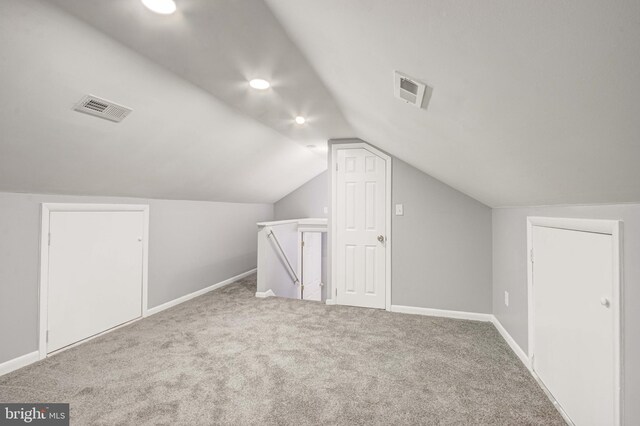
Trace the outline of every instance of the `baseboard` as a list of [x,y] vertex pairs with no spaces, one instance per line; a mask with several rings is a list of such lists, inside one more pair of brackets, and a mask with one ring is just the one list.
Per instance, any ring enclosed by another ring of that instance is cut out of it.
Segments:
[[495,327],[503,338],[505,340],[512,350],[529,370],[531,371],[531,366],[529,358],[527,355],[506,330],[500,322],[495,316],[491,316],[493,317],[492,321]]
[[255,293],[255,297],[260,298],[274,297],[276,296],[274,292],[270,289],[264,292],[257,292]]
[[256,268],[253,269],[235,276],[223,281],[197,291],[178,298],[155,307],[148,309],[144,316],[147,317],[197,297],[230,284],[239,280],[256,272]]
[[38,361],[40,359],[39,355],[39,351],[33,351],[33,352],[26,354],[2,363],[0,363],[0,376],[6,374],[23,367]]
[[334,305],[336,304],[335,299],[327,299],[325,302],[326,305]]
[[[531,372],[531,367],[529,357],[506,330],[497,318],[491,314],[475,313],[459,311],[444,310],[425,308],[396,305],[391,305],[391,312],[432,316],[461,319],[491,322],[516,355]],[[329,299],[326,303],[329,304]]]
[[398,305],[391,305],[390,311],[398,313],[411,314],[440,317],[488,322],[493,322],[493,315],[489,314],[468,312],[461,311],[445,310],[426,308]]
[[[144,317],[147,317],[192,299],[219,288],[223,287],[239,280],[256,272],[256,268],[205,288],[181,297],[147,310]],[[39,351],[35,351],[0,364],[0,376],[31,364],[41,359]],[[119,326],[99,334],[101,335],[110,332],[121,327]],[[86,339],[76,344],[86,343]],[[130,325],[128,323],[121,326]]]
[[525,366],[536,382],[563,418],[569,425],[574,425],[567,414],[541,380],[532,368],[530,360],[528,356],[516,342],[496,317],[494,315],[493,320],[493,324],[512,350]]

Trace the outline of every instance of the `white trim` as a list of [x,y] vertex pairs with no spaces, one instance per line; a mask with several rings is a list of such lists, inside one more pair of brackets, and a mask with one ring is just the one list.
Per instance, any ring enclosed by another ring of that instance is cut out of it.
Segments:
[[300,219],[290,219],[288,220],[273,221],[265,222],[260,222],[256,223],[257,227],[271,226],[275,226],[289,224],[298,223]]
[[530,373],[536,382],[543,391],[547,397],[554,406],[554,408],[558,411],[565,421],[569,426],[576,426],[573,422],[569,417],[562,407],[551,393],[546,387],[542,381],[532,368],[528,368]]
[[506,330],[498,319],[494,315],[490,314],[473,313],[460,311],[454,311],[424,308],[406,306],[392,305],[391,310],[393,312],[442,317],[469,320],[492,322],[495,327],[501,336],[524,365],[552,403],[569,425],[573,424],[562,408],[547,389],[533,370],[528,356]]
[[116,330],[126,327],[141,320],[145,317],[138,317],[131,320],[113,327],[81,340],[61,348],[47,354],[47,358],[53,356],[75,347],[83,344]]
[[385,225],[386,230],[385,244],[387,248],[386,259],[385,309],[391,312],[391,276],[392,239],[392,161],[392,157],[384,152],[365,142],[338,143],[331,143],[331,155],[329,163],[330,177],[330,195],[331,203],[330,230],[331,265],[330,278],[330,292],[335,295],[333,299],[335,304],[339,304],[338,298],[335,291],[337,280],[337,263],[334,258],[337,253],[337,240],[335,236],[337,232],[336,224],[337,206],[336,198],[337,194],[336,186],[337,182],[337,177],[335,167],[337,156],[337,151],[341,149],[351,149],[360,148],[365,149],[385,160],[386,170],[386,198],[387,212]]
[[313,226],[326,227],[329,219],[323,218],[302,218],[298,219],[293,219],[276,221],[264,222],[258,222],[257,225],[258,227],[271,226],[275,226],[289,224],[297,223],[299,225],[305,225],[313,227]]
[[569,218],[540,217],[527,217],[528,227],[537,226],[551,228],[571,230],[586,232],[606,234],[613,236],[616,232],[618,225],[622,222],[614,220],[585,219]]
[[167,309],[190,300],[194,298],[231,284],[256,272],[256,267],[254,269],[247,271],[225,280],[196,291],[149,309],[144,317],[150,316]]
[[416,307],[399,305],[391,305],[391,312],[429,316],[488,322],[493,323],[497,330],[515,354],[523,363],[530,370],[530,364],[528,356],[506,330],[495,316],[491,314],[469,312]]
[[149,206],[133,204],[96,204],[74,203],[42,203],[41,214],[40,263],[39,288],[39,358],[44,359],[47,355],[46,335],[48,307],[47,303],[48,297],[49,243],[50,221],[50,212],[75,212],[114,211],[143,211],[143,260],[142,283],[142,317],[146,316],[148,305],[148,260],[149,228]]
[[493,314],[468,312],[462,311],[446,310],[427,308],[398,305],[391,305],[390,310],[391,312],[420,315],[440,317],[469,320],[488,322],[493,322]]
[[[52,356],[71,348],[87,342],[103,335],[127,326],[149,316],[172,307],[219,288],[223,287],[241,279],[256,272],[255,268],[253,269],[203,289],[158,306],[147,310],[145,315],[114,327],[53,352],[47,355]],[[28,365],[36,362],[42,359],[40,351],[38,350],[13,359],[0,364],[0,376]],[[275,296],[271,290],[268,290],[269,295]]]
[[255,297],[260,298],[274,297],[276,296],[274,292],[270,289],[266,290],[268,291],[262,292],[257,292],[255,293]]
[[0,364],[0,376],[4,375],[33,363],[34,363],[40,360],[39,351],[34,351],[21,356],[20,356],[4,362]]
[[620,206],[639,205],[640,201],[631,201],[627,202],[616,202],[612,203],[610,202],[590,203],[568,204],[551,204],[529,205],[524,206],[522,205],[508,205],[492,207],[490,208],[494,209],[538,209],[547,208],[551,209],[554,208],[577,207],[587,207],[610,206]]
[[530,361],[528,356],[522,348],[517,343],[513,338],[507,331],[496,317],[492,315],[492,322],[497,330],[515,354],[522,362],[526,366],[528,370],[531,370],[531,366]]
[[[623,336],[624,317],[623,312],[623,266],[622,262],[623,256],[623,221],[613,220],[586,219],[543,217],[529,216],[527,220],[527,267],[528,321],[528,358],[531,366],[530,370],[544,389],[543,385],[535,373],[534,366],[532,360],[535,346],[533,329],[534,325],[533,298],[533,265],[530,254],[533,248],[533,226],[537,226],[611,235],[613,239],[613,283],[612,306],[614,318],[614,383],[615,387],[614,404],[615,426],[623,424],[624,412],[624,402],[623,393],[624,377]],[[567,415],[561,410],[563,416]]]

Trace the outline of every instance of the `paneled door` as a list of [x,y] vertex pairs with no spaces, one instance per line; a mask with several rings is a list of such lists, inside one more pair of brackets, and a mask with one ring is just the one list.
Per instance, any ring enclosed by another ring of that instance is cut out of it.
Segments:
[[616,344],[616,313],[619,308],[615,295],[615,247],[612,235],[596,232],[589,232],[540,226],[532,226],[532,264],[533,370],[567,415],[577,425],[617,425]]
[[336,230],[336,253],[333,258],[336,263],[336,295],[338,304],[384,309],[386,305],[386,272],[387,255],[387,231],[388,200],[387,187],[387,159],[383,158],[372,151],[364,148],[337,149],[337,158],[335,210]]
[[134,319],[142,316],[144,216],[142,211],[52,211],[49,215],[49,250],[48,283],[47,354]]

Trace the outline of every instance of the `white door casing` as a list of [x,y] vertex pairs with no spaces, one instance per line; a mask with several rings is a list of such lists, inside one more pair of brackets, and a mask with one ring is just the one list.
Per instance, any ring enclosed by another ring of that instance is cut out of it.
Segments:
[[336,290],[336,300],[338,304],[384,309],[390,306],[390,213],[390,158],[364,143],[354,146],[334,145],[337,168],[334,181],[333,196],[334,245],[332,255],[333,282]]
[[147,310],[147,274],[148,206],[118,205],[86,205],[44,204],[43,209],[41,285],[40,290],[40,353],[41,357],[145,315]]
[[534,374],[557,402],[565,416],[576,425],[619,425],[621,420],[621,401],[620,300],[619,225],[614,223],[610,231],[599,221],[557,220],[546,218],[529,218],[530,276],[529,295],[529,322],[531,367]]

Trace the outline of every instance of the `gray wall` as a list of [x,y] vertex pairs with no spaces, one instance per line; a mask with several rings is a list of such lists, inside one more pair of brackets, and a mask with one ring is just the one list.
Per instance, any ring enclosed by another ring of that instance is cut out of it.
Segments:
[[329,215],[324,212],[324,208],[328,206],[328,193],[329,189],[328,178],[328,172],[325,171],[290,193],[274,204],[274,212],[275,220],[279,220],[305,218],[325,218]]
[[404,162],[394,158],[392,173],[392,201],[394,205],[400,203],[404,205],[404,216],[392,216],[393,247],[392,252],[392,304],[440,309],[485,313],[492,313],[491,226],[491,209],[485,205],[435,179]]
[[[527,289],[527,255],[526,216],[542,216],[624,220],[623,239],[624,261],[623,284],[624,335],[625,381],[625,412],[626,424],[640,424],[640,406],[636,403],[640,398],[640,308],[640,229],[640,204],[620,205],[549,207],[515,208],[501,208],[493,210],[493,304],[494,314],[524,351],[528,350],[527,320],[528,316]],[[504,305],[504,291],[508,291],[510,296],[509,308]]]
[[256,222],[273,219],[273,206],[269,204],[243,204],[208,202],[154,200],[130,198],[88,197],[0,193],[0,363],[37,350],[40,210],[40,202],[111,203],[150,204],[149,277],[149,308],[153,307],[247,271],[256,266]]
[[[491,228],[491,208],[461,193],[400,160],[393,158],[392,171],[392,202],[404,204],[404,216],[392,216],[393,247],[392,252],[392,304],[419,307],[485,313],[492,313]],[[276,220],[310,216],[319,217],[323,206],[328,205],[329,173],[325,172],[294,191],[275,204]]]

